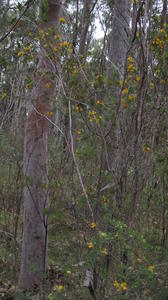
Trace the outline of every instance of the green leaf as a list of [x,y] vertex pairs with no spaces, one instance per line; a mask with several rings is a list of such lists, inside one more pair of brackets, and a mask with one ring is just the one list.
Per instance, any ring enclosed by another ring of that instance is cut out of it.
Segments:
[[1,56],[0,59],[0,63],[4,69],[5,68],[7,67],[7,62],[5,58]]
[[22,5],[19,1],[17,7],[19,11],[20,13],[22,10]]

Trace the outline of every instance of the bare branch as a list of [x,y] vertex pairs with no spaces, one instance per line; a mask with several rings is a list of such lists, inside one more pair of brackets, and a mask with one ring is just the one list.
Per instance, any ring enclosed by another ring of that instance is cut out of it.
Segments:
[[88,206],[89,209],[93,220],[94,220],[94,217],[93,210],[90,203],[86,190],[84,186],[81,174],[79,168],[75,154],[74,149],[74,144],[72,132],[72,122],[71,107],[71,103],[69,99],[69,124],[70,132],[71,146],[71,150],[74,162],[76,169],[80,182],[81,186],[87,202]]

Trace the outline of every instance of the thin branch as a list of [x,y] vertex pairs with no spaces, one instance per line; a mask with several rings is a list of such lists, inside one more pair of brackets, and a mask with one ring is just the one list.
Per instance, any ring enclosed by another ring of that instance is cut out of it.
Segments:
[[70,133],[71,145],[71,149],[74,162],[76,169],[80,182],[81,186],[87,202],[88,206],[89,209],[93,220],[94,220],[94,217],[93,210],[90,203],[86,190],[84,186],[81,174],[79,168],[75,154],[74,149],[74,144],[72,132],[72,122],[71,107],[71,103],[69,99],[69,123]]
[[8,36],[15,28],[21,19],[29,8],[30,6],[30,1],[27,1],[26,5],[25,3],[26,7],[18,19],[14,24],[15,25],[12,25],[8,32],[2,37],[0,38],[0,42],[1,42],[8,37]]
[[58,130],[63,136],[64,137],[68,147],[69,149],[69,145],[66,137],[64,133],[59,127],[58,125],[57,125],[45,115],[41,113],[33,106],[33,108],[37,114],[38,114],[44,118],[48,121],[55,127],[58,129]]

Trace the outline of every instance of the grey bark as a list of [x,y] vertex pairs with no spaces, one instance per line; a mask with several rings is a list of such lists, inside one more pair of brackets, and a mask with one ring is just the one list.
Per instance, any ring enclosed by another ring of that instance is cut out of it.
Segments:
[[[109,42],[109,60],[110,62],[108,66],[107,73],[108,78],[112,81],[112,86],[110,92],[115,98],[119,100],[120,88],[116,87],[115,84],[113,86],[113,79],[117,76],[119,81],[123,79],[126,56],[129,45],[129,28],[130,18],[131,0],[122,0],[118,1],[116,0],[112,9],[113,19]],[[119,117],[116,121],[116,126],[113,139],[112,158],[111,168],[114,172],[117,167],[117,163],[119,159],[119,148],[120,134],[120,130]]]
[[[47,248],[48,244],[47,239],[47,219],[44,211],[48,204],[48,193],[47,189],[48,181],[48,128],[48,122],[45,117],[50,108],[51,103],[55,89],[55,82],[46,76],[46,71],[52,73],[53,75],[57,73],[57,58],[51,62],[41,44],[41,47],[39,57],[39,64],[37,74],[35,74],[36,82],[36,86],[32,94],[35,108],[31,108],[26,122],[24,148],[24,173],[25,177],[24,198],[24,220],[21,267],[19,279],[19,288],[28,289],[34,286],[38,286],[45,275],[47,260]],[[41,27],[45,30],[49,28],[53,27],[57,30],[59,23],[61,7],[61,1],[57,0],[48,0],[47,21],[43,23]],[[46,88],[46,83],[50,82],[50,88]]]
[[96,0],[83,0],[84,4],[82,17],[81,28],[80,38],[79,53],[81,56],[84,55],[85,51],[87,36],[90,23],[91,19],[91,14],[97,2]]
[[109,56],[110,64],[108,72],[108,76],[111,77],[111,70],[116,67],[121,71],[121,74],[123,74],[124,68],[125,58],[128,47],[129,28],[130,16],[130,0],[122,0],[118,1],[116,0],[114,4],[113,14],[112,31],[111,29],[110,39],[109,52]]

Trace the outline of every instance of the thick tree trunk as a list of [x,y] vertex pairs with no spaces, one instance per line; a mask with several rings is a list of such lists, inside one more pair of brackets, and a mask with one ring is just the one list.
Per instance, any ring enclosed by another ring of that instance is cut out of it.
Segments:
[[[48,184],[48,157],[47,153],[48,135],[48,122],[45,117],[50,110],[51,103],[55,88],[55,80],[53,79],[57,72],[58,62],[57,58],[51,61],[46,54],[46,51],[41,44],[39,59],[39,65],[36,76],[36,86],[33,92],[33,96],[35,103],[30,112],[27,119],[25,131],[24,152],[24,172],[25,176],[24,199],[24,225],[23,232],[22,255],[21,269],[19,279],[19,287],[26,289],[39,285],[45,274],[47,258],[47,219],[44,211],[48,204],[48,194],[47,190]],[[61,5],[61,1],[57,0],[48,0],[48,4],[44,13],[44,7],[41,7],[43,12],[47,18],[40,28],[46,31],[50,28],[57,30],[60,17]]]
[[[113,19],[112,25],[112,29],[110,34],[109,49],[109,57],[110,63],[108,67],[107,74],[110,80],[115,82],[116,73],[119,81],[123,79],[124,68],[126,56],[129,44],[129,30],[130,16],[131,0],[122,0],[118,1],[116,0],[112,9]],[[114,172],[117,166],[119,151],[120,131],[119,118],[116,121],[116,126],[113,139],[112,156],[113,159],[111,163],[111,167]],[[114,97],[119,99],[120,88],[119,88],[112,84],[111,88],[110,93],[112,93]]]
[[120,68],[122,74],[124,68],[125,58],[126,52],[128,48],[129,27],[130,17],[130,0],[121,0],[119,1],[115,1],[114,8],[114,14],[112,28],[110,36],[110,37],[109,58],[113,68],[113,66],[115,66]]

